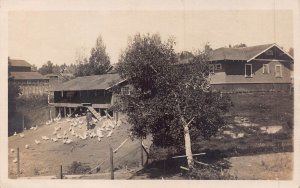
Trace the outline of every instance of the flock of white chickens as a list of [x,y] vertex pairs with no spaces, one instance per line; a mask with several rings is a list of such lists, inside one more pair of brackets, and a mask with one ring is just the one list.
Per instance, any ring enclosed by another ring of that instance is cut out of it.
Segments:
[[[64,144],[68,144],[72,143],[74,139],[80,139],[85,140],[89,138],[92,139],[96,139],[100,142],[103,137],[104,139],[104,133],[106,133],[106,137],[111,137],[113,133],[115,127],[115,123],[110,119],[106,117],[102,117],[100,120],[102,126],[96,128],[92,130],[87,130],[86,121],[86,117],[75,114],[75,118],[67,118],[63,121],[61,120],[61,116],[59,115],[51,121],[47,121],[45,125],[50,125],[54,122],[61,125],[54,126],[54,130],[52,135],[47,135],[41,136],[41,140],[35,139],[34,142],[37,145],[45,144],[51,142],[57,143],[61,142]],[[18,134],[15,132],[14,136],[19,136],[24,139],[25,135],[26,134],[22,133]],[[35,127],[31,127],[30,130],[35,131],[38,129],[37,124]],[[25,149],[30,149],[30,144],[25,144]],[[98,120],[93,118],[92,122],[97,124]],[[14,159],[13,162],[16,163],[18,159]],[[15,150],[11,149],[12,154]],[[69,127],[67,130],[65,126]],[[118,123],[117,126],[121,126]]]

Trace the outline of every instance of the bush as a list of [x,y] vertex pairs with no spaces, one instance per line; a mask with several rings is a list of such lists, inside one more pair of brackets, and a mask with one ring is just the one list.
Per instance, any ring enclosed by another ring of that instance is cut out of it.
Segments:
[[85,165],[78,161],[73,161],[71,165],[68,168],[68,174],[84,174],[90,171],[91,169],[91,167],[87,165]]
[[206,166],[197,164],[195,164],[193,169],[188,173],[185,175],[189,176],[190,179],[205,180],[234,180],[238,178],[234,176],[230,175],[226,169],[224,171],[223,168],[221,166],[217,165],[210,165]]

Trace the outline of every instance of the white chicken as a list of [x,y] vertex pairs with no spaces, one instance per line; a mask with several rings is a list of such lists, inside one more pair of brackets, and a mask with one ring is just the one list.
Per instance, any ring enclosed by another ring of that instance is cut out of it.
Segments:
[[20,134],[20,137],[23,138],[24,138],[25,135],[24,134]]
[[83,140],[86,140],[87,138],[87,136],[85,135],[81,136],[80,134],[80,138]]
[[27,143],[25,146],[26,149],[29,149],[29,145]]
[[14,135],[15,136],[18,134],[15,132]]
[[78,114],[75,114],[75,117],[78,117]]
[[52,138],[50,139],[54,142],[57,142],[59,140],[56,138]]
[[69,129],[70,133],[72,131],[72,127],[70,125]]
[[37,124],[34,128],[33,126],[33,130],[37,130],[38,126]]
[[64,139],[63,142],[65,144],[69,144],[73,141],[70,139]]
[[18,161],[16,157],[13,161],[14,163],[18,163],[16,162]]
[[57,136],[57,139],[62,139],[62,138],[59,134],[55,135]]
[[100,138],[104,137],[102,132],[101,129],[97,129],[97,136]]
[[111,137],[111,136],[113,132],[113,130],[112,130],[108,133],[107,137]]
[[61,129],[61,127],[54,127],[55,131],[57,131]]
[[15,150],[14,149],[11,149],[9,150],[13,153]]
[[42,136],[42,139],[44,140],[48,140],[50,139],[46,136]]
[[35,142],[38,146],[41,142],[39,140],[35,140]]
[[99,143],[101,140],[101,138],[99,136],[98,139]]

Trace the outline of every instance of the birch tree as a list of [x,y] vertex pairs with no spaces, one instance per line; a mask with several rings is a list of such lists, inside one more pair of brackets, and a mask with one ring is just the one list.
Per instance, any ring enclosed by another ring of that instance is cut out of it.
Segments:
[[158,34],[150,35],[151,34],[143,35],[137,34],[133,38],[120,58],[117,69],[122,78],[127,80],[134,88],[130,95],[121,95],[121,103],[117,104],[119,109],[127,113],[129,122],[132,126],[131,130],[135,138],[142,138],[151,135],[153,138],[153,144],[164,147],[173,146],[184,149],[187,157],[187,163],[189,168],[193,168],[192,143],[197,138],[208,139],[217,133],[218,129],[224,125],[224,121],[223,114],[228,111],[230,104],[229,98],[216,92],[212,92],[208,81],[209,71],[206,55],[202,52],[198,53],[191,61],[188,65],[179,65],[178,59],[174,50],[175,41],[170,38],[167,42],[163,42]]

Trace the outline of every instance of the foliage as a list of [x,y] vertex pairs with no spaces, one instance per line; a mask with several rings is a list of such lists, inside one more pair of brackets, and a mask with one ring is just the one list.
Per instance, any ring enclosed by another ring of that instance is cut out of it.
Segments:
[[68,174],[83,174],[89,172],[91,169],[91,167],[87,165],[85,165],[78,161],[73,161],[71,165],[68,168]]
[[190,179],[205,180],[234,180],[238,178],[233,176],[225,169],[225,170],[219,165],[196,165],[190,172],[185,175],[188,175]]
[[52,62],[51,61],[47,61],[47,63],[42,65],[42,67],[38,69],[38,72],[43,75],[50,74],[54,73],[53,72],[53,68],[54,66]]
[[231,45],[230,43],[229,48],[239,48],[246,47],[248,46],[244,43],[239,43],[241,44]]
[[163,42],[158,34],[150,35],[151,34],[143,35],[137,34],[129,44],[127,48],[120,58],[117,68],[122,78],[127,79],[128,83],[132,85],[134,89],[130,95],[122,95],[120,109],[127,112],[129,122],[133,125],[132,129],[134,137],[144,137],[150,134],[152,135],[154,144],[161,146],[181,146],[184,142],[184,137],[183,124],[190,122],[189,128],[192,140],[201,135],[207,140],[219,130],[224,124],[223,114],[228,111],[230,104],[228,97],[211,91],[208,81],[209,70],[206,61],[207,57],[205,53],[197,53],[191,61],[189,66],[176,66],[177,59],[173,47],[176,43],[171,38],[167,42]]
[[81,58],[77,60],[78,65],[77,66],[75,74],[76,77],[80,76],[84,76],[97,75],[105,74],[110,67],[111,67],[110,63],[110,59],[107,53],[106,52],[106,47],[104,44],[101,36],[99,36],[96,41],[96,46],[91,50],[91,54],[89,58],[89,60],[86,58]]

